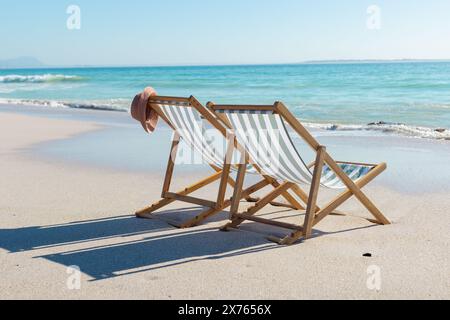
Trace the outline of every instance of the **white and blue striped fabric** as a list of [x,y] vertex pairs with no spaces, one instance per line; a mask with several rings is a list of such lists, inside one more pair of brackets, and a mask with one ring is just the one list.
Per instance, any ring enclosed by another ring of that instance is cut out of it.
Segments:
[[[234,132],[239,143],[245,147],[253,161],[261,168],[264,173],[278,180],[299,183],[304,183],[311,184],[313,176],[311,170],[306,164],[292,141],[283,119],[280,115],[274,113],[269,111],[255,111],[217,110],[226,115],[235,131]],[[328,166],[324,166],[321,182],[323,186],[333,189],[342,189],[346,187],[341,180]],[[344,171],[354,182],[370,172],[372,167],[350,164],[339,164]]]
[[[161,104],[160,107],[164,114],[173,126],[184,142],[191,148],[201,155],[204,163],[213,165],[219,168],[223,169],[227,145],[227,141],[218,130],[208,130],[208,122],[202,118],[199,112],[187,103],[181,103],[175,102],[171,105],[167,105]],[[256,173],[255,169],[251,166],[249,166],[246,172],[254,174]],[[232,166],[231,170],[236,171],[235,166]]]

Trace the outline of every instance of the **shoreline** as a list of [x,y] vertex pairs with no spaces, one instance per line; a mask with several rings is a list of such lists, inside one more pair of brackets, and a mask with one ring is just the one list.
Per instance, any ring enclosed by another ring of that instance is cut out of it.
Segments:
[[[27,156],[55,163],[76,165],[75,166],[134,173],[148,172],[157,173],[165,172],[172,132],[161,120],[156,131],[151,135],[145,134],[139,125],[128,114],[106,111],[58,109],[29,106],[20,109],[0,106],[0,116],[3,112],[56,120],[74,120],[93,125],[96,130],[88,130],[80,134],[53,141],[42,141],[28,148]],[[450,184],[445,183],[446,179],[450,180],[450,172],[445,163],[450,161],[450,144],[441,140],[413,138],[381,133],[356,136],[351,132],[343,132],[330,131],[313,128],[312,133],[325,145],[329,146],[329,149],[336,158],[344,161],[388,163],[388,172],[375,181],[376,185],[387,187],[406,194],[450,192]],[[179,171],[188,175],[200,172],[208,167],[201,165],[183,165]],[[299,139],[293,141],[301,148]],[[421,167],[426,163],[426,171]]]
[[[308,128],[313,130],[315,129],[338,133],[343,132],[349,133],[353,132],[355,135],[374,134],[381,134],[405,137],[426,139],[440,141],[450,141],[450,128],[441,127],[436,126],[432,127],[414,124],[396,123],[387,122],[382,120],[375,122],[354,124],[356,123],[339,123],[331,121],[312,121],[307,119],[300,121]],[[51,100],[7,99],[0,99],[0,108],[14,109],[14,107],[27,109],[32,108],[37,108],[57,110],[87,111],[106,112],[129,113],[128,108],[120,104],[115,106],[107,103],[67,102]],[[129,105],[129,100],[125,105]]]

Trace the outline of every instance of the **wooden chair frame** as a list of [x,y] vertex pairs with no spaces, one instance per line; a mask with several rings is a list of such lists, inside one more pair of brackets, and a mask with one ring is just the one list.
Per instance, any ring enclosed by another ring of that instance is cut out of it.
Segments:
[[[155,217],[154,212],[176,201],[180,201],[206,207],[207,209],[195,217],[184,222],[178,223],[173,221],[165,220],[169,224],[178,228],[190,228],[198,225],[208,218],[222,211],[231,206],[233,200],[225,198],[228,184],[234,188],[237,182],[230,177],[231,163],[231,159],[234,151],[237,146],[234,137],[229,135],[229,131],[213,113],[202,105],[196,98],[192,96],[188,98],[176,97],[153,96],[149,98],[148,104],[175,132],[171,148],[162,191],[162,199],[150,206],[136,212],[136,217],[141,218],[150,219]],[[195,108],[200,114],[207,121],[227,139],[227,150],[223,164],[223,170],[210,163],[211,168],[216,172],[213,175],[201,180],[186,188],[177,192],[171,192],[170,189],[174,173],[176,157],[181,136],[180,137],[172,123],[167,118],[161,109],[160,105],[173,105],[181,108],[187,106]],[[239,193],[239,200],[245,199],[249,202],[258,202],[259,198],[252,198],[251,195],[268,186],[278,187],[276,181],[264,175],[262,180]],[[213,201],[197,198],[189,195],[217,181],[220,181],[217,199]],[[295,208],[302,208],[302,205],[293,198],[288,193],[283,194],[289,203],[286,207]],[[275,205],[283,205],[285,204],[272,203]]]
[[[292,231],[286,238],[269,237],[268,239],[282,245],[291,245],[301,239],[306,240],[310,238],[314,227],[329,215],[334,214],[343,215],[335,210],[354,196],[365,206],[375,219],[367,219],[371,222],[382,225],[387,225],[391,223],[364,193],[360,190],[387,169],[387,164],[383,163],[376,165],[335,161],[327,152],[326,148],[320,144],[288,109],[282,102],[277,102],[273,105],[269,106],[245,105],[217,105],[211,102],[206,105],[228,127],[232,127],[225,115],[217,111],[231,110],[236,111],[246,111],[250,110],[259,111],[270,111],[281,116],[292,128],[313,150],[316,154],[316,159],[309,167],[314,167],[311,187],[308,194],[296,183],[286,182],[280,184],[271,192],[261,199],[244,213],[239,213],[240,196],[245,178],[245,167],[240,165],[231,208],[231,222],[222,228],[225,231],[231,228],[237,228],[247,220],[284,228]],[[306,204],[304,225],[297,225],[260,218],[254,215],[282,194],[293,190]],[[345,185],[347,189],[322,208],[318,206],[317,201],[324,164],[329,167]],[[338,164],[345,164],[366,165],[372,168],[368,174],[355,182],[350,179]]]

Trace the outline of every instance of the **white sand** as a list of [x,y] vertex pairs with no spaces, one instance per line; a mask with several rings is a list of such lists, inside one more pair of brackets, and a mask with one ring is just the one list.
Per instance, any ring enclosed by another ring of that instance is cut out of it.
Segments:
[[[415,195],[402,194],[380,185],[367,188],[367,192],[395,224],[386,227],[374,226],[362,219],[354,217],[330,217],[318,225],[317,231],[324,234],[310,241],[289,247],[279,247],[264,239],[266,233],[280,234],[285,231],[248,223],[239,231],[224,233],[217,230],[227,215],[218,216],[206,225],[188,230],[176,230],[159,220],[138,220],[133,217],[133,211],[159,198],[162,181],[161,173],[131,173],[78,165],[34,157],[24,151],[32,145],[50,140],[66,138],[78,133],[99,129],[95,124],[0,113],[0,299],[30,298],[71,299],[252,299],[414,299],[450,299],[449,254],[450,198],[447,193]],[[367,286],[367,269],[374,264],[381,270],[381,291],[369,290]],[[82,272],[80,290],[68,290],[67,266],[78,265]],[[292,223],[300,219],[295,213],[269,207],[264,214],[286,217]],[[344,209],[356,215],[370,217],[356,201],[352,200]],[[189,205],[180,204],[170,216],[190,215]],[[199,178],[192,175],[183,174],[175,183],[181,186]],[[373,253],[373,258],[361,257],[365,253]]]

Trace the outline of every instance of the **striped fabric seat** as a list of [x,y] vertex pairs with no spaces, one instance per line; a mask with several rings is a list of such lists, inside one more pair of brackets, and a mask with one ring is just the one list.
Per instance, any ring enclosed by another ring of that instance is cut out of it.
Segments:
[[[373,167],[363,165],[347,164],[339,164],[342,170],[354,181],[356,181],[361,178],[368,174],[373,168]],[[334,189],[342,189],[346,188],[342,181],[329,167],[325,165],[323,169],[322,178],[322,183],[327,187]]]
[[[313,176],[312,171],[301,157],[290,136],[285,123],[281,116],[270,111],[228,110],[216,110],[226,115],[232,126],[235,130],[236,137],[240,144],[244,146],[253,160],[262,170],[266,174],[278,180],[299,183],[304,183],[311,184]],[[346,187],[333,171],[329,167],[324,166],[321,183],[325,187],[333,189],[342,189]],[[371,171],[372,167],[350,164],[339,164],[345,173],[355,182]]]
[[[201,155],[204,163],[213,165],[221,169],[223,169],[225,157],[227,142],[221,133],[216,130],[207,130],[208,128],[207,122],[203,119],[198,111],[187,103],[172,102],[174,103],[172,105],[162,104],[161,109],[166,117],[175,128],[183,141],[191,148]],[[248,173],[255,174],[256,170],[250,165],[248,168]],[[237,170],[233,165],[232,167],[233,172]]]

